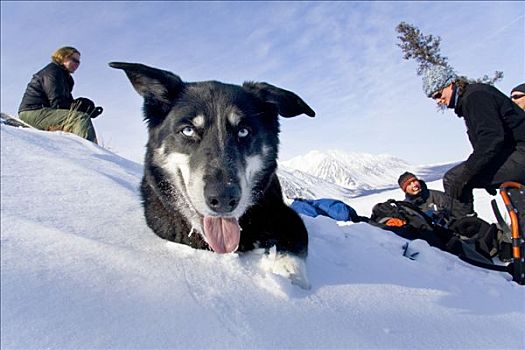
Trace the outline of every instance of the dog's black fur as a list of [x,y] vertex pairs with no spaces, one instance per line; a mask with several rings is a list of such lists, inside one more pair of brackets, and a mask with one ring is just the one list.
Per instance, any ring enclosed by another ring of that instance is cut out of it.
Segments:
[[[300,217],[284,203],[280,186],[276,173],[277,164],[279,123],[278,116],[293,117],[304,113],[312,117],[316,113],[296,94],[265,83],[246,82],[241,86],[226,84],[214,81],[186,83],[173,73],[139,64],[112,62],[111,67],[124,70],[137,92],[144,97],[144,113],[149,133],[141,190],[146,220],[150,228],[160,237],[200,249],[212,249],[221,253],[250,250],[259,247],[268,248],[274,245],[279,253],[288,253],[303,258],[307,256],[308,238],[306,229]],[[204,221],[205,216],[212,227],[223,226],[225,234],[219,229],[218,239],[207,237]],[[237,221],[241,229],[239,239],[235,242],[234,228]]]

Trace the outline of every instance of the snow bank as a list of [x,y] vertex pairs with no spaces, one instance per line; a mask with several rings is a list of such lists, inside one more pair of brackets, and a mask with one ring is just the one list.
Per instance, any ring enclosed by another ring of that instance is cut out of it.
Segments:
[[[303,217],[310,233],[310,249],[307,264],[312,290],[304,291],[290,284],[289,280],[270,273],[273,256],[259,253],[220,255],[161,240],[148,229],[143,218],[138,191],[142,167],[71,134],[42,132],[1,126],[1,348],[105,348],[310,348],[513,349],[524,349],[525,288],[510,281],[510,275],[469,266],[451,255],[430,247],[423,241],[413,241],[409,248],[420,252],[415,262],[402,256],[403,239],[364,223],[352,224],[337,223],[325,217]],[[394,192],[351,199],[360,214],[368,215],[373,203],[388,199]]]

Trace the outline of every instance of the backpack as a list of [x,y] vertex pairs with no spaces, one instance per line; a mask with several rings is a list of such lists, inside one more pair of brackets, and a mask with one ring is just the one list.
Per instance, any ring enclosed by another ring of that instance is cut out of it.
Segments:
[[385,202],[376,204],[373,208],[369,223],[380,228],[391,231],[404,238],[411,240],[418,239],[422,239],[427,241],[430,245],[446,251],[446,243],[453,237],[453,232],[434,225],[432,219],[412,203],[405,201],[398,201],[391,199]]

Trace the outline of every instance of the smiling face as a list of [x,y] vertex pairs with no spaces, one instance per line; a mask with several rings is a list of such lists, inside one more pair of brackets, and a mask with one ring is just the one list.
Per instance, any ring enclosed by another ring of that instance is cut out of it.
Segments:
[[405,191],[408,194],[413,196],[418,195],[421,191],[421,186],[420,182],[416,179],[414,179],[406,186]]

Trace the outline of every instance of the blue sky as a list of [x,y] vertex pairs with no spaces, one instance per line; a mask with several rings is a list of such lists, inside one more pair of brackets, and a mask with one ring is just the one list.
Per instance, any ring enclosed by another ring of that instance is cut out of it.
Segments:
[[474,78],[499,70],[504,72],[504,79],[495,85],[507,95],[515,85],[525,82],[525,2],[237,2],[21,2],[1,1],[1,112],[15,115],[24,90],[32,75],[49,62],[51,53],[58,47],[70,45],[80,49],[83,63],[74,75],[75,83],[73,95],[89,97],[106,110],[94,123],[104,146],[132,160],[142,161],[147,134],[141,112],[142,98],[133,90],[123,72],[107,67],[110,61],[137,62],[172,71],[186,81],[217,80],[239,84],[247,80],[263,81],[296,92],[318,113],[314,120],[304,116],[282,121],[281,156],[282,161],[315,150],[339,149],[344,151],[394,155],[415,164],[428,164],[464,160],[471,151],[463,121],[451,111],[439,112],[432,101],[424,96],[414,62],[403,60],[395,28],[402,20],[414,25],[426,33],[442,37],[441,50],[458,73]]

